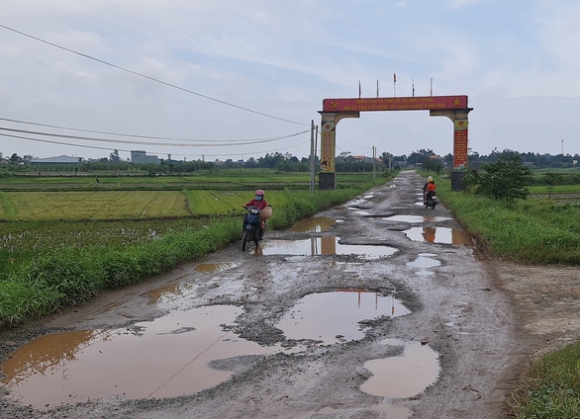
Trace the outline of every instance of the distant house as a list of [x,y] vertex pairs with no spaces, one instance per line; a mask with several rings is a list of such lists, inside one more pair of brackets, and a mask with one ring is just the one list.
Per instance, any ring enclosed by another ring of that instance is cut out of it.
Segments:
[[133,151],[132,149],[131,154],[131,162],[134,163],[149,163],[160,164],[160,160],[158,156],[152,155],[147,155],[145,151]]
[[[345,162],[350,163],[360,162],[364,162],[366,158],[365,156],[358,156],[348,155],[344,160]],[[372,162],[372,159],[371,160]]]
[[60,156],[44,158],[34,158],[30,160],[30,165],[56,164],[78,164],[82,158],[72,156],[62,155]]

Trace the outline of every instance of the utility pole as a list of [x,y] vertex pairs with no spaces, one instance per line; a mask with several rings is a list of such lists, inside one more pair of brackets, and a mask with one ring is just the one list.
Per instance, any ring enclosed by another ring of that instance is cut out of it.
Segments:
[[310,164],[310,193],[311,197],[314,193],[315,179],[315,155],[316,151],[314,131],[314,122],[312,119],[311,124],[311,141]]
[[376,183],[376,148],[374,145],[372,149],[373,153],[373,182]]

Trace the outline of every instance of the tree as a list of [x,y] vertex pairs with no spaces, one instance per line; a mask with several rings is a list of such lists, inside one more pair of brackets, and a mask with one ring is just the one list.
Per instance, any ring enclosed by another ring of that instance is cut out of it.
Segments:
[[529,191],[525,186],[531,177],[531,172],[529,168],[523,165],[519,155],[503,156],[495,163],[483,163],[480,172],[475,169],[470,169],[464,178],[464,182],[469,189],[474,189],[475,193],[481,195],[510,204],[516,199],[526,199]]
[[110,154],[109,159],[112,162],[120,162],[120,158],[119,153],[117,149],[116,149]]

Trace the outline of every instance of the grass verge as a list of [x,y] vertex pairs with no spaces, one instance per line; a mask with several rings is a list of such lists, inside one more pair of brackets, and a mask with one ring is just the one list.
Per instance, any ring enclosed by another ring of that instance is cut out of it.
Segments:
[[438,195],[452,211],[456,219],[472,234],[478,238],[479,243],[483,244],[492,255],[516,261],[537,264],[553,264],[580,265],[580,211],[574,205],[559,205],[547,200],[533,199],[521,200],[508,207],[494,200],[462,192],[451,192],[449,180],[438,180]]

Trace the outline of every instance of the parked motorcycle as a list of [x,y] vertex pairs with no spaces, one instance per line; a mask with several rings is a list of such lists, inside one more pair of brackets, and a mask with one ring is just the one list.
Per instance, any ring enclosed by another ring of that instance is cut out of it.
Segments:
[[261,239],[260,235],[261,233],[261,229],[260,225],[261,221],[260,216],[261,212],[259,208],[253,206],[249,207],[243,207],[249,212],[244,216],[243,227],[242,246],[242,250],[245,251],[248,243],[253,241],[257,247]]
[[428,209],[428,208],[435,209],[435,207],[438,203],[438,199],[435,192],[431,192],[427,194],[427,198],[425,204],[425,208]]

